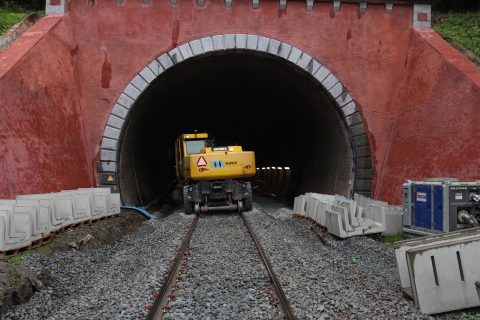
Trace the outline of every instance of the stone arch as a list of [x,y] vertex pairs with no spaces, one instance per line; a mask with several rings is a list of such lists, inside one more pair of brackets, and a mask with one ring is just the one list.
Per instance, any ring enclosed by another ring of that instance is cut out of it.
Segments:
[[282,41],[262,36],[246,34],[226,34],[205,37],[185,43],[159,56],[137,74],[129,83],[117,99],[106,124],[101,143],[100,157],[98,165],[100,185],[117,188],[117,172],[121,138],[128,118],[136,101],[155,79],[161,76],[165,71],[186,60],[209,53],[220,52],[227,50],[247,50],[276,56],[295,65],[315,79],[318,83],[329,95],[344,123],[353,156],[351,187],[351,191],[369,196],[371,195],[371,184],[373,174],[369,141],[363,120],[352,97],[343,85],[329,69],[311,56],[301,50]]

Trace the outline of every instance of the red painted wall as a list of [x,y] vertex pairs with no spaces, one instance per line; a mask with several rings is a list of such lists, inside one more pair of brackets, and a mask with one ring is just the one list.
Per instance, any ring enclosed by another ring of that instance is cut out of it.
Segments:
[[401,94],[397,102],[397,108],[394,125],[390,134],[388,152],[383,171],[379,174],[375,197],[399,204],[402,200],[402,183],[404,179],[419,180],[432,177],[449,177],[458,178],[465,181],[480,180],[480,159],[479,155],[480,145],[480,69],[452,47],[433,31],[428,30],[412,31],[409,56],[406,75],[403,81]]
[[249,33],[275,38],[295,46],[311,55],[327,66],[342,82],[354,97],[366,123],[370,139],[375,172],[373,187],[375,197],[397,203],[401,202],[401,184],[405,178],[420,179],[432,176],[452,176],[468,180],[479,178],[476,142],[479,138],[478,122],[479,89],[478,70],[433,32],[416,32],[411,27],[412,7],[395,5],[392,16],[388,16],[383,5],[369,5],[366,14],[359,16],[357,4],[342,4],[341,12],[333,13],[329,3],[316,3],[313,12],[306,12],[304,2],[288,2],[287,12],[278,12],[278,1],[263,1],[257,10],[251,9],[251,1],[234,2],[233,8],[225,8],[223,1],[207,1],[203,8],[197,8],[195,0],[183,1],[172,7],[168,1],[153,1],[148,5],[133,0],[117,6],[115,1],[99,1],[91,7],[83,1],[71,1],[66,18],[52,17],[45,18],[0,57],[0,107],[2,114],[0,125],[0,197],[9,197],[19,193],[42,192],[94,184],[93,164],[98,157],[101,139],[107,118],[118,96],[135,74],[156,57],[179,44],[208,35],[231,33]]
[[408,50],[412,11],[412,7],[396,5],[391,16],[386,14],[384,5],[369,5],[365,15],[359,15],[357,4],[342,4],[340,12],[333,13],[331,3],[316,3],[313,11],[307,13],[304,2],[289,1],[286,12],[278,12],[278,1],[262,1],[258,10],[252,9],[250,1],[236,1],[232,8],[226,8],[223,1],[207,1],[203,8],[197,7],[195,0],[178,2],[178,6],[171,6],[168,1],[152,1],[150,5],[143,5],[141,1],[126,1],[125,6],[117,6],[114,1],[100,1],[94,6],[87,6],[83,1],[71,1],[69,14],[78,51],[74,59],[85,117],[88,159],[97,157],[106,120],[116,99],[136,73],[158,56],[179,44],[210,35],[232,33],[245,33],[261,35],[282,40],[312,55],[325,65],[343,82],[355,99],[367,122],[376,170],[381,170],[387,142],[385,138],[392,123],[392,114],[403,73]]
[[13,198],[18,194],[49,192],[92,185],[93,175],[90,163],[86,156],[84,134],[81,123],[79,98],[76,90],[71,58],[69,30],[61,17],[49,17],[41,20],[4,52],[0,54],[0,198]]

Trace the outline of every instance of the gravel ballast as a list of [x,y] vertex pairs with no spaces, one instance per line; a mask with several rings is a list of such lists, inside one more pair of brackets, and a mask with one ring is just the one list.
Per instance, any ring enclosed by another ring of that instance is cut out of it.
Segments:
[[239,215],[230,213],[231,214],[222,214],[202,215],[192,236],[188,254],[188,261],[181,275],[182,280],[178,281],[179,289],[174,291],[175,301],[170,303],[172,310],[165,319],[233,319],[274,319],[281,318],[276,300],[272,297],[270,280],[252,239]]
[[74,251],[56,251],[50,254],[35,253],[24,256],[22,263],[24,268],[38,274],[48,272],[52,285],[34,294],[30,301],[5,314],[3,319],[138,319],[145,314],[146,305],[152,302],[152,293],[162,287],[163,275],[183,238],[192,220],[192,216],[175,213],[163,219],[156,217],[143,223],[136,233],[124,236],[116,243],[86,250]]
[[358,237],[340,240],[326,234],[321,235],[330,245],[324,245],[319,239],[316,228],[307,220],[292,218],[291,209],[283,209],[267,212],[255,204],[254,211],[247,213],[247,217],[263,246],[296,316],[301,319],[457,319],[459,314],[446,314],[433,317],[421,314],[415,307],[413,303],[402,296],[398,273],[393,249],[369,237]]

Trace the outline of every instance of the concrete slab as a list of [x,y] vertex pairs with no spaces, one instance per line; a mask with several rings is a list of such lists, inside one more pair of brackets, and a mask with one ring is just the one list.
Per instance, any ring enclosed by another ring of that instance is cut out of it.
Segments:
[[48,235],[51,233],[50,212],[50,207],[48,202],[37,199],[28,199],[30,200],[22,199],[17,200],[16,208],[21,207],[32,207],[35,209],[33,215],[32,235],[39,235],[43,237]]
[[65,219],[61,216],[57,216],[55,212],[55,203],[56,193],[50,193],[48,194],[22,195],[17,196],[17,202],[22,203],[31,203],[30,200],[37,201],[39,202],[39,206],[44,210],[49,212],[49,216],[50,228],[52,232],[62,228]]
[[433,314],[480,306],[480,302],[475,284],[480,278],[480,232],[476,237],[466,240],[461,238],[453,239],[444,243],[434,243],[407,251],[407,261],[411,284],[415,303],[422,313]]
[[32,242],[31,237],[32,221],[31,215],[22,213],[14,214],[14,206],[0,206],[0,250],[4,252],[10,250],[19,249],[31,245]]
[[411,287],[406,256],[406,252],[411,249],[420,248],[423,246],[428,246],[434,243],[439,244],[443,244],[456,239],[468,240],[477,237],[477,234],[480,233],[480,228],[471,228],[473,229],[461,230],[453,232],[416,238],[408,240],[400,241],[395,244],[395,255],[400,278],[400,283],[403,290],[408,292],[411,291]]

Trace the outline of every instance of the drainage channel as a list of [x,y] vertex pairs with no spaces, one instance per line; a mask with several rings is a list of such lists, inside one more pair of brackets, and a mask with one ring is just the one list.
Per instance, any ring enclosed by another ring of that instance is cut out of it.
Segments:
[[[192,222],[190,228],[185,237],[179,250],[178,250],[174,260],[173,265],[165,279],[156,299],[146,318],[150,320],[162,319],[170,312],[169,302],[175,295],[173,294],[177,281],[182,278],[179,276],[181,272],[187,265],[184,263],[191,239],[197,225],[198,220],[201,218],[197,215]],[[297,319],[292,310],[289,302],[284,293],[279,281],[274,272],[272,266],[265,253],[258,239],[246,218],[244,213],[239,214],[251,237],[260,256],[262,262],[267,272],[274,291],[273,294],[277,298],[280,305],[280,310],[286,319]]]

